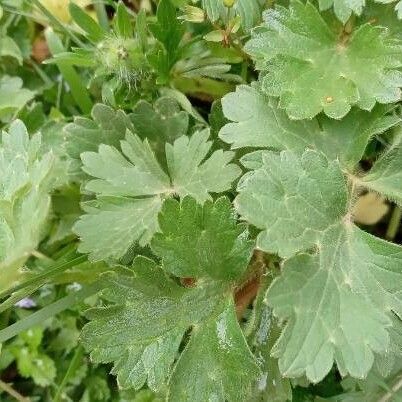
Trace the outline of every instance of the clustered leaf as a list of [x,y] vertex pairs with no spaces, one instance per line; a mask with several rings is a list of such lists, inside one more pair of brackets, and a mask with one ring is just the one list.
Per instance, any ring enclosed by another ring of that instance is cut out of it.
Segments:
[[261,72],[260,79],[263,91],[272,96],[279,97],[279,106],[285,110],[291,119],[310,119],[322,111],[331,118],[340,119],[348,113],[353,105],[365,110],[372,110],[376,102],[385,104],[395,102],[401,99],[402,74],[400,70],[402,63],[401,42],[391,37],[383,27],[367,24],[357,27],[351,33],[330,27],[313,5],[309,3],[304,4],[297,0],[292,0],[289,8],[279,6],[264,13],[264,23],[257,29],[245,48],[257,62],[256,66]]
[[[263,0],[193,0],[190,7],[187,0],[159,0],[154,18],[143,10],[135,15],[120,1],[109,31],[107,16],[97,7],[99,23],[74,3],[68,7],[73,21],[82,30],[79,35],[65,27],[75,45],[88,40],[88,46],[57,54],[53,60],[68,86],[60,86],[58,108],[48,116],[42,111],[42,134],[32,134],[41,124],[27,127],[18,119],[0,137],[0,294],[22,280],[24,264],[46,270],[47,263],[30,259],[39,246],[64,269],[77,249],[70,236],[79,236],[78,252],[87,254],[89,260],[56,277],[56,282],[73,277],[101,285],[99,303],[87,311],[81,339],[94,364],[110,364],[124,400],[165,398],[169,402],[284,402],[315,389],[296,385],[329,381],[329,372],[336,376],[336,388],[315,399],[384,402],[400,395],[402,344],[402,247],[375,236],[357,226],[357,200],[363,195],[381,202],[381,211],[363,224],[375,223],[396,205],[391,222],[393,226],[402,206],[402,136],[401,131],[402,61],[402,0],[319,0],[317,4],[293,0],[286,4],[268,4]],[[14,343],[7,344],[7,355],[0,363],[7,367],[14,362],[23,377],[31,377],[37,385],[49,387],[59,375],[59,365],[40,349],[44,328],[21,334]],[[26,107],[35,94],[24,87],[20,77],[0,77],[0,120],[6,124],[16,112],[29,121],[37,105]],[[59,336],[48,346],[69,354],[77,343],[77,318],[56,325]],[[87,379],[81,400],[104,400],[116,397],[109,389],[104,374]],[[78,94],[91,85],[88,114],[96,95],[124,110],[97,103],[87,116],[76,116],[70,124],[65,123],[80,104]],[[13,58],[24,70],[23,53],[5,30],[0,40],[0,57]],[[186,95],[197,96],[200,88],[202,101],[226,94],[212,105],[209,125]],[[186,33],[187,15],[177,18],[177,8],[184,6],[198,25]],[[96,68],[94,81],[87,81],[72,66]],[[252,60],[260,74],[255,83],[239,85],[229,93],[235,83],[250,81]],[[53,91],[37,91],[46,110]],[[62,41],[48,29],[48,46]],[[83,356],[78,349],[69,365],[71,370]],[[54,225],[46,228],[52,204]],[[56,400],[69,380],[66,376],[56,394]],[[19,292],[2,303],[13,303]],[[53,195],[55,184],[64,186]],[[61,169],[54,161],[62,158]],[[84,379],[82,370],[75,381]]]

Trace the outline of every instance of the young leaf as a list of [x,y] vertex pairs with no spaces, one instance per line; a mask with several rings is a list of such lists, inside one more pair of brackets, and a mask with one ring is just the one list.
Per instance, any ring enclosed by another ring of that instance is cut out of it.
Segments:
[[237,225],[236,218],[233,214],[230,201],[226,198],[220,198],[214,203],[208,201],[202,206],[196,203],[194,199],[187,197],[180,203],[172,199],[165,202],[159,217],[159,225],[162,233],[157,233],[154,237],[151,244],[156,254],[162,257],[165,270],[179,277],[200,277],[204,274],[211,278],[218,280],[238,277],[243,271],[250,259],[253,246],[253,242],[245,240],[247,236],[247,231],[244,225]]
[[101,41],[104,37],[106,32],[102,28],[94,19],[79,6],[71,2],[69,5],[69,11],[71,16],[74,21],[82,30],[88,34],[88,38],[93,41],[97,42]]
[[380,157],[369,172],[363,179],[363,184],[367,187],[375,191],[383,194],[400,205],[402,205],[402,135],[399,135],[392,145]]
[[305,119],[313,117],[322,111],[330,117],[340,119],[348,113],[353,104],[364,110],[371,110],[376,102],[383,103],[395,102],[401,99],[402,74],[398,70],[402,65],[401,42],[392,38],[384,28],[367,24],[357,28],[351,33],[333,31],[311,3],[304,4],[297,0],[292,0],[289,9],[279,6],[265,13],[263,25],[257,30],[245,48],[257,62],[257,68],[262,71],[261,80],[263,90],[269,95],[280,98],[279,107],[284,108],[292,119]]
[[33,92],[23,87],[23,81],[18,77],[14,77],[4,76],[0,78],[0,119],[6,118],[11,114],[16,112],[23,108],[27,102],[29,102],[34,96]]
[[165,52],[163,56],[159,55],[159,57],[163,57],[159,60],[160,65],[159,68],[167,73],[177,60],[179,45],[184,33],[184,27],[177,18],[176,9],[170,0],[161,0],[158,6],[156,16],[158,22],[148,26],[155,38],[163,45]]
[[0,154],[0,271],[2,279],[0,287],[0,291],[4,290],[15,281],[19,279],[22,274],[19,270],[27,259],[36,248],[43,234],[42,232],[49,213],[50,203],[49,193],[52,186],[52,169],[54,165],[54,159],[51,153],[45,154],[42,158],[39,156],[41,140],[40,135],[35,135],[30,140],[25,125],[21,121],[17,120],[11,124],[8,133],[4,132],[1,137]]
[[131,18],[129,13],[126,7],[123,2],[119,2],[117,6],[117,9],[115,19],[116,33],[125,38],[129,38],[133,36],[133,28],[131,22]]
[[233,156],[232,152],[215,151],[208,157],[212,143],[208,141],[209,131],[205,130],[194,133],[191,138],[184,136],[177,139],[173,144],[166,143],[166,156],[169,176],[162,170],[147,140],[141,141],[137,135],[127,132],[125,141],[121,142],[122,155],[116,148],[106,145],[100,145],[98,153],[86,152],[81,155],[84,171],[95,178],[87,184],[87,189],[97,194],[97,200],[83,206],[87,212],[74,227],[82,240],[80,251],[90,253],[91,259],[96,260],[121,257],[135,241],[139,241],[141,245],[148,244],[154,234],[158,229],[157,216],[164,198],[176,193],[181,196],[192,195],[200,204],[211,198],[209,192],[221,192],[229,189],[232,182],[240,175],[240,170],[236,165],[229,163]]
[[13,39],[11,37],[7,36],[2,36],[4,37],[0,37],[0,57],[11,57],[17,60],[18,64],[22,65],[23,61],[23,57],[20,49]]
[[286,257],[281,276],[275,280],[265,296],[277,317],[288,322],[273,350],[273,355],[279,358],[279,365],[283,376],[298,377],[305,374],[311,382],[321,381],[329,371],[335,361],[341,374],[364,378],[373,365],[374,353],[385,354],[391,342],[388,329],[392,327],[392,314],[402,315],[402,300],[398,291],[398,284],[402,278],[401,260],[402,248],[366,234],[353,225],[350,218],[350,197],[343,174],[337,162],[330,162],[321,154],[308,149],[300,157],[288,151],[277,154],[268,151],[262,152],[257,160],[245,159],[245,165],[253,170],[244,176],[238,186],[239,195],[235,201],[238,212],[249,222],[262,229],[257,239],[258,248]]
[[189,126],[189,115],[186,111],[182,110],[176,101],[169,97],[161,97],[155,101],[153,106],[148,102],[142,100],[137,103],[134,107],[130,117],[134,127],[140,138],[147,138],[158,159],[162,162],[167,163],[163,160],[165,157],[165,143],[168,142],[170,143],[182,136],[187,134]]
[[[259,22],[264,2],[259,0],[236,0],[233,5],[236,15],[239,15],[241,19],[241,24],[244,29],[248,30],[252,28]],[[224,5],[224,1],[210,0],[202,0],[202,6],[206,13],[208,17],[212,22],[216,22],[219,18],[226,17],[227,9]]]
[[75,160],[77,165],[80,158],[81,153],[88,151],[97,151],[100,144],[104,144],[114,146],[119,146],[120,140],[124,139],[127,129],[134,130],[131,120],[123,111],[119,110],[115,111],[111,107],[101,104],[96,104],[91,111],[91,119],[79,116],[74,118],[74,122],[65,126],[64,130],[66,134],[66,150],[70,157]]

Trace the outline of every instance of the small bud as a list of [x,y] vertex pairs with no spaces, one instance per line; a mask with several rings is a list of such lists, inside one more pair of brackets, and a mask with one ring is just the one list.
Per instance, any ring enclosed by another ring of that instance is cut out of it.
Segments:
[[184,14],[178,18],[189,22],[196,23],[200,23],[204,22],[205,18],[205,12],[200,8],[188,5],[184,7]]
[[223,0],[224,5],[228,8],[234,7],[233,6],[236,0]]

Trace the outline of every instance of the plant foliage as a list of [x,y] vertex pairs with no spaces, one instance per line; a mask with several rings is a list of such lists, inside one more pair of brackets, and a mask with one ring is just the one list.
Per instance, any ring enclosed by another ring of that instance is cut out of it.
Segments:
[[0,327],[0,400],[76,401],[85,402],[177,402],[398,401],[402,396],[402,253],[400,224],[402,203],[402,1],[331,0],[275,2],[259,0],[182,0],[96,1],[53,2],[49,0],[0,0]]

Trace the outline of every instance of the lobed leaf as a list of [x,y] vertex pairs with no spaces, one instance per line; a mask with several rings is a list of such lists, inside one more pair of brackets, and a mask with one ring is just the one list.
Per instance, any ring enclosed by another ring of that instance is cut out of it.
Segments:
[[281,372],[285,377],[298,377],[305,374],[310,381],[317,382],[323,379],[335,361],[342,375],[348,374],[360,378],[365,377],[373,365],[375,353],[385,354],[389,348],[393,314],[402,315],[402,301],[398,287],[402,273],[401,266],[402,248],[364,233],[350,222],[350,197],[345,179],[338,163],[329,161],[321,154],[312,150],[306,150],[300,157],[288,150],[278,154],[264,150],[255,161],[252,156],[244,159],[245,166],[252,170],[243,177],[238,186],[239,194],[234,203],[242,217],[262,230],[257,239],[257,246],[266,252],[277,253],[285,258],[282,274],[273,282],[265,298],[278,318],[286,321],[286,326],[271,353],[278,358]]
[[101,145],[98,152],[86,152],[81,155],[84,166],[83,170],[95,178],[87,183],[86,189],[96,194],[97,200],[86,205],[87,214],[82,217],[75,226],[75,230],[82,240],[80,250],[90,253],[90,259],[97,260],[122,257],[129,247],[137,241],[142,245],[147,245],[158,228],[157,217],[164,199],[176,193],[181,196],[192,195],[200,204],[212,198],[209,193],[227,191],[240,173],[240,168],[233,164],[229,163],[233,156],[231,152],[216,151],[209,155],[212,144],[208,139],[209,134],[208,130],[195,132],[191,138],[183,136],[175,140],[173,144],[166,143],[166,157],[169,175],[161,168],[147,140],[141,141],[137,135],[127,132],[125,141],[121,141],[122,153],[112,146]]
[[218,280],[235,278],[242,274],[250,259],[254,243],[247,240],[247,228],[243,225],[238,225],[229,200],[223,197],[214,202],[208,201],[202,206],[196,203],[194,199],[187,197],[180,203],[172,199],[165,201],[159,217],[159,225],[162,233],[157,233],[154,237],[151,244],[153,251],[162,258],[164,269],[178,277],[199,277],[203,275]]
[[314,148],[326,154],[329,159],[338,159],[347,168],[353,169],[361,159],[369,141],[373,137],[400,123],[400,118],[393,112],[394,106],[377,105],[370,113],[355,108],[340,121],[321,116],[311,120],[295,121],[290,120],[285,112],[278,107],[278,103],[275,99],[264,94],[257,85],[248,86],[242,85],[237,87],[236,91],[223,97],[222,101],[223,113],[231,122],[222,127],[219,133],[220,138],[231,145],[232,149],[251,147],[261,147],[279,150],[290,150],[302,152],[307,148]]
[[257,62],[257,68],[262,71],[260,79],[263,91],[272,96],[279,97],[279,107],[284,108],[291,119],[310,119],[322,111],[331,118],[340,119],[348,113],[353,105],[365,110],[371,110],[377,102],[386,104],[401,100],[402,72],[398,69],[402,66],[401,49],[401,42],[389,36],[386,30],[381,27],[367,24],[358,27],[350,34],[344,31],[336,32],[327,24],[316,8],[309,3],[304,4],[296,0],[292,0],[289,9],[279,6],[266,12],[262,26],[255,30],[251,40],[247,43],[245,48]]

